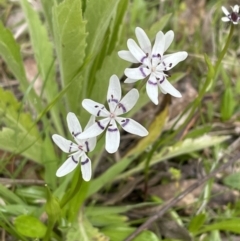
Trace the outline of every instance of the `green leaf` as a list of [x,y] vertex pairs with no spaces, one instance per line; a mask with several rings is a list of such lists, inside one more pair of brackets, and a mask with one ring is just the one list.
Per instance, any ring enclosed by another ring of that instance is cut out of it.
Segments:
[[231,87],[232,86],[230,86],[225,89],[224,94],[222,99],[221,108],[221,117],[223,121],[229,120],[232,116],[234,113],[234,109],[236,105],[236,103],[233,91]]
[[24,133],[19,132],[8,128],[3,128],[0,132],[0,149],[11,152],[13,154],[20,154],[35,162],[41,163],[42,157],[41,159],[42,153],[42,144],[40,139]]
[[87,42],[88,44],[87,49],[87,53],[92,55],[93,56],[99,52],[104,36],[109,26],[111,20],[116,12],[116,9],[119,2],[119,0],[103,0],[99,1],[91,0],[87,2],[87,7],[85,12],[85,16],[84,16],[87,21],[87,30],[89,34],[88,33]]
[[17,231],[22,235],[31,238],[43,238],[46,232],[46,226],[35,217],[34,216],[26,215],[20,215],[22,216],[18,216],[14,221],[14,226],[15,226]]
[[202,213],[200,214],[199,214],[193,217],[189,225],[189,226],[188,230],[192,233],[195,234],[193,233],[197,233],[204,223],[206,219],[206,214]]
[[78,221],[74,223],[73,224],[69,230],[68,230],[66,238],[66,241],[71,241],[75,240],[88,241],[92,240],[99,241],[109,241],[108,236],[107,238],[104,234],[100,233],[98,229],[94,228],[91,224],[86,218],[82,216],[82,212],[81,212],[78,218]]
[[[53,7],[53,24],[54,38],[58,60],[59,62],[61,76],[63,85],[67,85],[69,82],[73,81],[73,79],[78,73],[82,64],[83,64],[85,55],[86,39],[86,30],[85,32],[86,21],[83,20],[82,15],[82,11],[81,0],[65,0],[61,3]],[[81,89],[83,79],[80,79],[79,83],[70,87],[67,93],[68,107],[74,112],[78,112],[80,107],[79,103],[81,98]]]
[[198,234],[203,233],[214,230],[228,231],[231,232],[238,234],[240,234],[240,219],[236,218],[232,218],[234,219],[230,219],[218,222],[212,223],[214,224],[209,224],[203,228],[198,232]]
[[235,172],[237,173],[233,173],[227,176],[223,179],[224,184],[230,187],[235,189],[240,190],[240,172]]
[[[20,52],[20,47],[16,42],[12,34],[8,29],[4,28],[3,24],[0,21],[0,53],[3,58],[8,66],[8,67],[19,82],[20,83],[20,87],[24,94],[28,90],[29,84],[26,77],[24,68],[21,55]],[[33,90],[34,89],[31,89],[29,95],[29,101],[33,107],[34,106],[37,110],[41,110],[41,103],[39,98]]]
[[[55,68],[53,54],[53,48],[52,44],[49,40],[47,31],[45,26],[43,26],[39,18],[38,14],[34,11],[30,5],[27,0],[21,0],[21,4],[25,14],[29,30],[35,59],[37,63],[38,69],[40,73],[40,76],[43,81],[42,94],[44,90],[45,98],[50,102],[56,95],[58,91],[57,88],[57,83],[55,80]],[[63,134],[62,127],[59,116],[58,116],[60,108],[59,109],[57,104],[51,110],[51,115],[59,133],[59,134]]]
[[22,204],[24,207],[24,202],[12,191],[7,188],[1,184],[0,183],[0,188],[1,198],[3,198],[5,202],[15,203],[18,204]]

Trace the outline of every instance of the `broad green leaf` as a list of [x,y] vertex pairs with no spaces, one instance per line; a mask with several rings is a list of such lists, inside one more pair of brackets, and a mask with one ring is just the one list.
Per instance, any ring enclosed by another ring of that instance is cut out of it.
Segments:
[[71,241],[75,240],[84,241],[89,241],[93,240],[98,241],[110,241],[110,239],[103,234],[99,232],[99,230],[93,227],[89,221],[83,216],[82,217],[82,212],[81,212],[78,218],[77,222],[73,223],[73,224],[69,230],[68,230],[66,238],[66,241]]
[[45,225],[35,217],[34,216],[26,215],[20,215],[22,216],[18,216],[14,221],[14,226],[15,226],[17,231],[22,235],[31,238],[41,238],[45,236],[46,230],[47,229]]
[[228,219],[223,221],[217,222],[210,224],[209,224],[203,228],[198,232],[198,234],[208,232],[214,230],[218,230],[232,232],[238,234],[240,234],[240,219],[238,218],[234,218],[232,219]]
[[110,22],[116,12],[116,9],[118,4],[120,0],[103,0],[99,1],[89,0],[87,3],[87,7],[85,12],[84,17],[87,21],[87,32],[89,33],[87,39],[87,53],[93,56],[97,54],[100,49],[104,36],[110,24]]
[[[220,144],[220,143],[225,141],[231,137],[227,136],[216,136],[204,135],[204,136],[194,139],[188,139],[181,141],[170,147],[166,147],[161,150],[160,153],[155,154],[150,162],[149,166],[153,166],[153,165],[165,160],[178,156],[185,154],[191,153],[195,151],[201,150],[205,148]],[[115,178],[115,180],[125,178],[131,175],[144,169],[145,166],[144,163],[140,163],[137,167],[134,168],[129,171],[122,174]]]
[[223,179],[224,184],[230,187],[235,189],[240,190],[240,172],[235,172],[237,173],[233,173],[227,176]]
[[44,14],[47,21],[48,25],[50,29],[50,32],[53,33],[53,23],[52,14],[52,10],[54,3],[53,1],[45,0],[41,0],[41,2]]
[[[58,92],[57,87],[57,83],[55,80],[55,67],[53,55],[53,47],[48,37],[48,34],[45,26],[41,22],[37,12],[35,12],[28,2],[27,0],[21,0],[22,7],[24,11],[29,30],[35,59],[37,63],[38,69],[40,73],[40,76],[43,82],[42,92],[48,101],[48,102],[52,101]],[[59,133],[59,134],[63,134],[62,127],[60,121],[58,103],[51,110],[51,115]]]
[[18,102],[13,93],[9,91],[4,91],[1,87],[0,89],[0,94],[1,98],[0,107],[0,113],[1,121],[0,119],[1,124],[13,129],[17,132],[18,131],[29,134],[36,137],[39,137],[39,132],[36,125],[32,126],[34,123],[30,114],[31,113],[24,113],[23,110],[22,103]]
[[24,202],[12,191],[7,188],[1,184],[0,185],[0,189],[1,197],[6,203],[10,202],[8,203],[13,203],[20,204],[24,206]]
[[7,204],[3,206],[2,204],[0,207],[0,211],[1,213],[5,213],[7,217],[9,215],[10,217],[15,216],[21,215],[29,213],[33,213],[39,207],[27,205],[22,201],[21,202],[23,203],[19,204],[11,204],[9,205]]
[[40,139],[24,133],[12,130],[12,129],[7,128],[3,128],[0,132],[0,149],[11,152],[13,154],[20,154],[29,159],[36,162],[41,163],[42,159],[42,143]]
[[206,214],[202,213],[200,214],[199,214],[193,217],[189,225],[189,226],[188,230],[192,233],[195,234],[193,233],[197,233],[204,223],[206,219]]
[[[66,86],[69,82],[73,81],[73,79],[78,73],[84,61],[85,56],[86,38],[86,31],[85,29],[86,21],[83,20],[82,15],[82,11],[81,0],[65,0],[58,5],[54,6],[53,11],[53,24],[54,38],[56,49],[60,70],[62,81],[63,86]],[[71,85],[67,93],[68,106],[73,112],[77,113],[80,107],[81,93],[82,83],[83,79],[80,79],[76,85]]]
[[[19,82],[20,84],[21,90],[22,90],[24,94],[27,90],[29,86],[29,84],[26,77],[22,59],[20,52],[20,47],[16,42],[11,32],[3,26],[2,22],[0,22],[0,53],[3,58],[5,61],[8,67]],[[38,110],[40,110],[41,106],[41,104],[40,100],[34,91],[31,88],[29,95],[29,102]]]

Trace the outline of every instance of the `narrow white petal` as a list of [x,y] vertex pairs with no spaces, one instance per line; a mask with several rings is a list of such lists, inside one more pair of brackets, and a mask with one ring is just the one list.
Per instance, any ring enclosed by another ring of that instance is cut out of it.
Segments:
[[82,129],[79,121],[78,120],[78,119],[74,113],[70,112],[67,115],[67,120],[68,128],[70,132],[73,137],[77,137],[82,131]]
[[176,89],[175,88],[166,78],[165,76],[163,80],[162,80],[158,83],[160,86],[160,90],[162,90],[167,93],[173,96],[178,98],[182,97],[181,93]]
[[126,83],[134,83],[138,81],[138,79],[125,78],[127,79],[123,82]]
[[152,50],[152,65],[155,66],[160,62],[160,59],[162,59],[164,51],[165,43],[165,37],[162,31],[159,31],[156,36],[155,42]]
[[143,79],[149,75],[151,71],[148,68],[141,66],[137,68],[126,68],[124,72],[127,77],[131,79],[137,79],[135,80]]
[[57,171],[56,174],[57,177],[61,177],[66,175],[74,170],[78,164],[80,156],[84,153],[82,152],[78,151],[80,152],[78,152],[73,155],[69,156],[67,160],[63,163]]
[[132,55],[130,51],[123,50],[118,52],[118,56],[124,60],[125,60],[132,63],[139,63],[139,61]]
[[148,135],[148,131],[140,124],[132,119],[128,118],[116,117],[116,121],[121,125],[124,130],[132,134],[138,135],[140,136],[144,136]]
[[78,136],[78,139],[86,139],[95,137],[101,134],[106,128],[110,121],[110,118],[106,118],[101,120],[96,121],[93,125],[83,132]]
[[107,152],[112,153],[116,152],[119,147],[120,141],[120,134],[116,124],[115,120],[111,120],[111,121],[107,129],[106,133],[106,137],[105,148],[107,151]]
[[[173,68],[175,66],[180,62],[186,59],[188,55],[188,53],[184,51],[180,51],[182,52],[176,52],[178,53],[169,54],[166,58],[164,55],[163,61],[165,68],[165,70],[169,70]],[[158,66],[157,69],[158,71]]]
[[233,12],[238,13],[239,13],[239,6],[237,5],[236,4],[233,8]]
[[146,90],[148,95],[152,102],[156,105],[158,105],[158,86],[157,82],[156,77],[152,74],[147,82],[146,86]]
[[223,17],[220,19],[224,22],[229,22],[231,20],[227,17]]
[[131,89],[123,98],[119,103],[115,111],[116,116],[117,115],[120,115],[125,113],[131,110],[136,103],[139,97],[139,93],[137,89]]
[[95,123],[95,116],[93,115],[92,114],[87,124],[84,129],[85,131],[87,129]]
[[149,66],[150,64],[148,56],[149,55],[143,52],[143,51],[137,44],[133,39],[129,39],[127,42],[127,45],[129,50],[134,57],[141,63],[146,64],[144,65]]
[[89,157],[84,153],[83,154],[81,158],[81,163],[80,161],[82,176],[83,180],[87,182],[91,179],[92,174],[91,161]]
[[174,32],[172,30],[168,31],[165,35],[165,39],[164,52],[168,49],[172,42],[174,38]]
[[67,153],[70,153],[78,150],[78,146],[74,143],[66,139],[59,135],[55,134],[52,137],[53,140],[58,147],[63,151]]
[[113,112],[115,109],[117,105],[121,99],[121,87],[120,82],[117,76],[116,75],[112,75],[110,79],[108,88],[107,99],[110,111],[111,112]]
[[136,27],[135,32],[138,42],[142,50],[146,53],[151,54],[151,43],[148,37],[143,29],[139,27]]
[[97,141],[97,138],[95,137],[91,137],[93,138],[90,138],[86,140],[88,143],[88,151],[91,151],[95,149]]
[[223,6],[222,5],[222,10],[225,15],[228,16],[229,14],[228,10]]
[[82,106],[90,113],[95,116],[100,117],[105,117],[109,116],[110,113],[109,112],[105,107],[104,105],[94,101],[90,99],[84,99],[82,102]]

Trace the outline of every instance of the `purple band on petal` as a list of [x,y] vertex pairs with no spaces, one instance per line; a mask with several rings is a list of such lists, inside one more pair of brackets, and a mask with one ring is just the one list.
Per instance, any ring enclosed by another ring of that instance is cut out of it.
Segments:
[[78,164],[78,161],[74,159],[74,156],[72,154],[71,158],[74,163]]
[[150,80],[148,80],[148,82],[151,86],[152,85],[156,86],[157,84],[157,82],[153,82]]
[[108,99],[108,103],[113,102],[118,103],[118,100],[116,99],[110,98],[112,99]]
[[86,160],[81,162],[81,165],[84,165],[88,163],[89,161],[88,157]]
[[72,147],[73,143],[72,142],[70,143],[69,152],[71,152]]
[[126,119],[121,121],[123,124],[120,126],[124,127],[128,124],[130,120],[129,119]]
[[165,78],[165,77],[164,75],[162,80],[159,80],[159,83],[162,84],[164,82]]
[[127,112],[126,108],[122,103],[118,103],[118,108],[122,108],[123,113],[126,113]]
[[99,121],[96,121],[99,127],[103,130],[104,130],[104,125],[103,127]]
[[81,132],[77,132],[77,133],[72,132],[72,134],[75,138],[76,137],[80,134],[81,134]]
[[89,152],[89,145],[88,141],[85,141],[85,145],[86,145],[87,152]]
[[143,63],[146,58],[148,57],[148,53],[147,52],[145,56],[141,58],[140,62]]
[[161,60],[161,55],[159,54],[154,54],[153,53],[152,58],[160,58]]
[[143,76],[146,77],[147,76],[144,72],[143,68],[141,66],[140,70]]
[[108,128],[108,131],[111,132],[115,132],[119,129],[115,128]]

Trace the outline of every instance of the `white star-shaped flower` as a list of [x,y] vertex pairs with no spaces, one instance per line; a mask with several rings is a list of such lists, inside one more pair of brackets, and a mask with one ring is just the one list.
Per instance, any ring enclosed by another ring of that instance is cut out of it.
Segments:
[[124,118],[119,116],[131,110],[136,103],[139,97],[138,89],[131,89],[121,100],[121,87],[120,82],[117,76],[113,75],[110,79],[107,96],[107,100],[109,107],[109,112],[104,105],[89,99],[84,99],[82,103],[83,106],[88,112],[97,117],[106,117],[98,121],[82,133],[76,138],[80,139],[84,139],[88,137],[92,137],[100,135],[106,128],[106,137],[105,146],[106,150],[110,153],[116,152],[119,146],[120,142],[120,133],[118,128],[116,122],[127,132],[141,136],[145,136],[148,135],[148,131],[141,125],[137,122],[130,118]]
[[223,12],[226,16],[227,17],[222,17],[222,21],[224,22],[228,22],[230,21],[234,24],[238,24],[239,20],[240,22],[239,9],[239,5],[235,5],[233,8],[231,5],[232,11],[230,14],[228,11],[224,6],[222,6],[222,10]]
[[153,48],[149,39],[143,29],[137,27],[135,32],[139,45],[132,39],[127,40],[128,51],[123,50],[118,52],[119,57],[127,61],[134,63],[140,63],[141,65],[137,68],[129,68],[125,69],[125,75],[128,77],[125,81],[125,83],[132,83],[144,78],[149,77],[146,86],[147,94],[154,104],[158,105],[158,86],[164,94],[168,93],[175,97],[181,97],[181,93],[173,87],[173,86],[167,79],[167,74],[163,72],[171,69],[181,61],[185,60],[188,54],[184,51],[172,54],[164,55],[164,53],[168,48],[172,42],[174,37],[174,31],[169,31],[164,35],[162,31],[157,32],[155,43],[154,42]]
[[[63,151],[67,153],[71,153],[68,158],[57,171],[56,174],[59,178],[69,173],[75,169],[80,162],[82,176],[85,181],[90,181],[92,172],[91,167],[91,161],[85,153],[91,151],[96,147],[96,137],[89,138],[87,137],[80,140],[76,138],[82,133],[82,129],[80,124],[75,114],[70,112],[67,116],[67,120],[68,128],[76,143],[66,139],[59,135],[55,134],[51,137],[57,146]],[[96,117],[92,116],[89,121],[85,129],[86,130],[95,123],[95,118]],[[81,160],[79,163],[79,160],[81,156]]]

